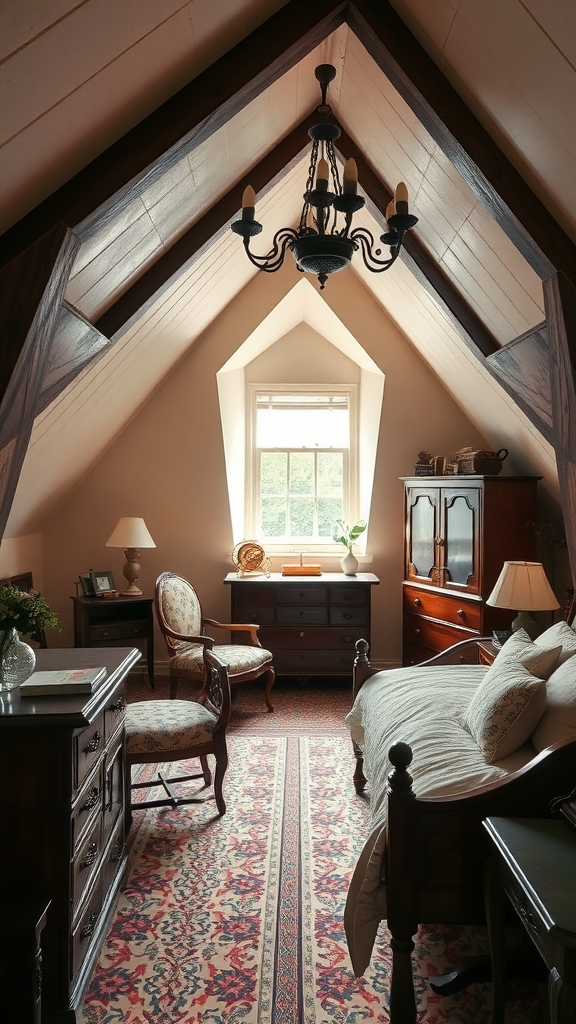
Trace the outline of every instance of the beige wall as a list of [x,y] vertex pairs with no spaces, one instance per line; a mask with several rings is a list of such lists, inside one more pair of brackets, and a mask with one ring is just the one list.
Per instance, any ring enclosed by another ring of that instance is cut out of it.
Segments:
[[[105,542],[120,515],[143,516],[158,547],[141,553],[141,585],[149,595],[158,572],[170,568],[193,580],[208,615],[225,620],[229,617],[229,593],[221,582],[231,567],[232,542],[215,374],[297,278],[294,270],[272,276],[258,275],[234,302],[218,317],[46,525],[44,536],[46,597],[61,613],[63,630],[57,641],[62,647],[72,643],[71,581],[90,568],[113,570],[118,585],[122,580],[123,553],[105,548]],[[373,659],[379,663],[399,661],[401,648],[402,486],[397,477],[410,474],[420,448],[447,455],[466,444],[481,445],[485,442],[403,336],[383,312],[351,271],[330,282],[323,295],[386,376],[384,401],[368,547],[373,562],[365,567],[380,576],[381,586],[374,592]],[[324,358],[330,350],[322,338],[313,358]],[[311,344],[313,332],[307,328],[296,333]],[[164,659],[164,649],[159,643],[157,656]],[[294,351],[301,361],[301,346],[296,344]],[[326,379],[332,378],[327,364]]]

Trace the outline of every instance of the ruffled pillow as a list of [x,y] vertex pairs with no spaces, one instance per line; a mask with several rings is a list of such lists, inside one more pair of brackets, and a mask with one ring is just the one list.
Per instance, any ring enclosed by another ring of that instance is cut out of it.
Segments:
[[540,644],[540,637],[535,644],[524,629],[519,629],[507,640],[497,655],[494,664],[502,664],[506,661],[525,668],[534,675],[542,679],[547,679],[557,666],[562,650],[562,646],[558,644],[550,648]]
[[576,631],[570,626],[565,621],[561,620],[550,627],[546,630],[538,637],[536,642],[538,646],[547,647],[553,647],[559,644],[562,648],[558,662],[558,666],[562,664],[570,658],[576,655]]
[[540,752],[550,745],[568,738],[576,739],[576,659],[571,658],[558,667],[547,682],[547,693],[546,710],[531,737],[531,741],[536,750]]
[[546,683],[544,679],[535,677],[526,667],[511,658],[502,658],[500,653],[477,689],[463,718],[463,724],[477,743],[488,763],[498,761],[517,750],[532,734],[546,708]]

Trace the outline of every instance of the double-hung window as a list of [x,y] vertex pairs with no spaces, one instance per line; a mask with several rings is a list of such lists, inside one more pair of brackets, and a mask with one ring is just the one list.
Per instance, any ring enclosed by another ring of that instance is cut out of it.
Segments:
[[250,518],[254,534],[270,549],[303,547],[328,550],[334,549],[333,532],[336,519],[354,520],[357,515],[356,402],[355,386],[324,386],[282,385],[268,388],[261,385],[252,385],[251,480],[248,489],[252,505]]

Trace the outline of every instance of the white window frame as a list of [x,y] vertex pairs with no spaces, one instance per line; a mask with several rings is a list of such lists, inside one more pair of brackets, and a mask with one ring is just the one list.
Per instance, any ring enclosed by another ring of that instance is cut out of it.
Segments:
[[[269,554],[287,554],[296,552],[341,555],[344,550],[329,537],[324,541],[319,539],[273,543],[268,539],[260,537],[260,506],[259,449],[256,449],[256,429],[257,395],[264,393],[346,395],[348,399],[350,437],[348,453],[344,460],[344,485],[343,518],[350,523],[354,523],[360,518],[359,503],[359,440],[358,417],[358,385],[354,383],[345,385],[339,384],[276,384],[248,383],[247,387],[246,406],[246,462],[245,511],[246,535],[261,542]],[[277,450],[290,452],[308,450],[299,448],[294,449],[282,448]]]

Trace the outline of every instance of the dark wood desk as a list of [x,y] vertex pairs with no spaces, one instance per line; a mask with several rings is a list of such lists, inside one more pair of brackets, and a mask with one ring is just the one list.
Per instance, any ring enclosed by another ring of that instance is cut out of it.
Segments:
[[54,649],[37,651],[38,670],[104,666],[108,673],[94,694],[21,698],[19,689],[0,692],[0,774],[2,793],[0,816],[0,870],[5,898],[27,902],[50,901],[42,934],[42,1014],[52,1024],[75,1024],[96,956],[112,918],[128,861],[124,851],[125,823],[124,678],[142,654],[137,649]]
[[[230,572],[223,582],[231,587],[231,623],[259,623],[258,637],[262,646],[273,653],[275,673],[301,677],[316,676],[351,675],[355,656],[355,643],[359,638],[370,642],[371,588],[380,582],[373,573],[358,573],[353,577],[338,573],[324,573],[320,576],[285,577],[278,573],[257,577],[240,577]],[[245,642],[239,633],[233,640],[238,643]]]
[[549,970],[550,1024],[573,1024],[576,1019],[576,830],[565,821],[552,819],[494,818],[484,821],[492,846],[492,855],[486,868],[486,909],[491,951],[493,978],[493,1009],[492,1024],[503,1024],[505,1009],[505,907],[508,899]]
[[154,689],[154,638],[153,599],[142,596],[120,596],[114,598],[82,597],[72,597],[74,604],[74,638],[75,648],[125,646],[132,641],[141,640],[146,641],[147,668],[151,688]]

